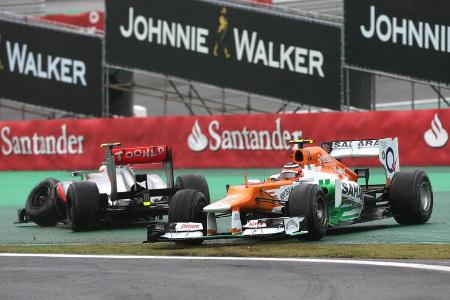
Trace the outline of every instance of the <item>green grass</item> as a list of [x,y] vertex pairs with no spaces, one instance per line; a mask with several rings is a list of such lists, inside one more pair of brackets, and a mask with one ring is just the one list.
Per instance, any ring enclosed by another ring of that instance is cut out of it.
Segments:
[[46,253],[69,254],[92,254],[125,255],[180,256],[210,256],[233,257],[309,257],[342,258],[385,259],[450,259],[450,245],[422,244],[370,244],[348,245],[321,245],[294,241],[268,242],[229,244],[212,244],[197,246],[178,246],[172,243],[140,244],[106,244],[72,245],[30,246],[16,245],[0,246],[0,253]]

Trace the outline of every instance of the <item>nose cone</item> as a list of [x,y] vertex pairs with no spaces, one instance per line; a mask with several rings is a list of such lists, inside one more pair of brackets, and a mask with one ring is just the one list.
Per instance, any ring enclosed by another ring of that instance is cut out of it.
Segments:
[[223,203],[219,201],[211,204],[203,208],[205,209],[202,209],[206,212],[216,213],[217,212],[229,212],[231,209],[231,205],[226,203]]

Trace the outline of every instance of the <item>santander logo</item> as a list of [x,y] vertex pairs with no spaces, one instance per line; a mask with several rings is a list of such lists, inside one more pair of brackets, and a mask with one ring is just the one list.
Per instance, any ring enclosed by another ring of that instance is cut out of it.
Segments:
[[192,129],[192,133],[189,135],[187,140],[188,146],[192,151],[198,152],[202,151],[206,149],[208,145],[208,141],[206,136],[202,134],[201,129],[198,123],[198,120],[196,120],[194,125]]
[[207,149],[212,151],[227,150],[263,150],[267,151],[278,150],[282,151],[292,149],[293,145],[288,143],[288,140],[302,138],[302,131],[289,131],[283,129],[281,118],[277,118],[271,125],[268,121],[266,129],[253,129],[246,126],[239,128],[234,128],[233,130],[225,129],[219,120],[211,120],[207,126],[207,130],[204,135],[201,129],[198,120],[195,121],[190,134],[187,139],[188,146],[192,151],[199,152]]
[[442,123],[439,118],[438,113],[435,113],[433,120],[431,122],[431,128],[427,130],[424,134],[424,139],[427,145],[431,147],[436,148],[444,147],[446,144],[448,140],[448,133],[443,127]]

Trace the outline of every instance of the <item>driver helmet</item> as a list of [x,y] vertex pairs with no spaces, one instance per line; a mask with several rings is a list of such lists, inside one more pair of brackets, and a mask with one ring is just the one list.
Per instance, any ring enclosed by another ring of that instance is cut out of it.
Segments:
[[295,179],[296,179],[302,175],[302,171],[299,165],[300,164],[292,163],[288,163],[284,165],[278,177],[278,180]]

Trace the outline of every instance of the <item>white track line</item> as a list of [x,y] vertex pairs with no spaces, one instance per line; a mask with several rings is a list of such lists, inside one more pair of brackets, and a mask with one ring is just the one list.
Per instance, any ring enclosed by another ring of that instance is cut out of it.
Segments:
[[450,272],[450,266],[413,263],[409,263],[385,261],[359,260],[332,259],[298,258],[269,258],[247,257],[203,257],[181,256],[147,256],[125,255],[88,255],[66,254],[35,254],[13,253],[0,253],[0,257],[33,257],[56,258],[79,258],[88,259],[92,258],[103,259],[135,259],[158,260],[210,260],[233,261],[259,261],[274,262],[321,263],[336,264],[359,265],[372,266],[391,267],[417,269],[435,271]]

